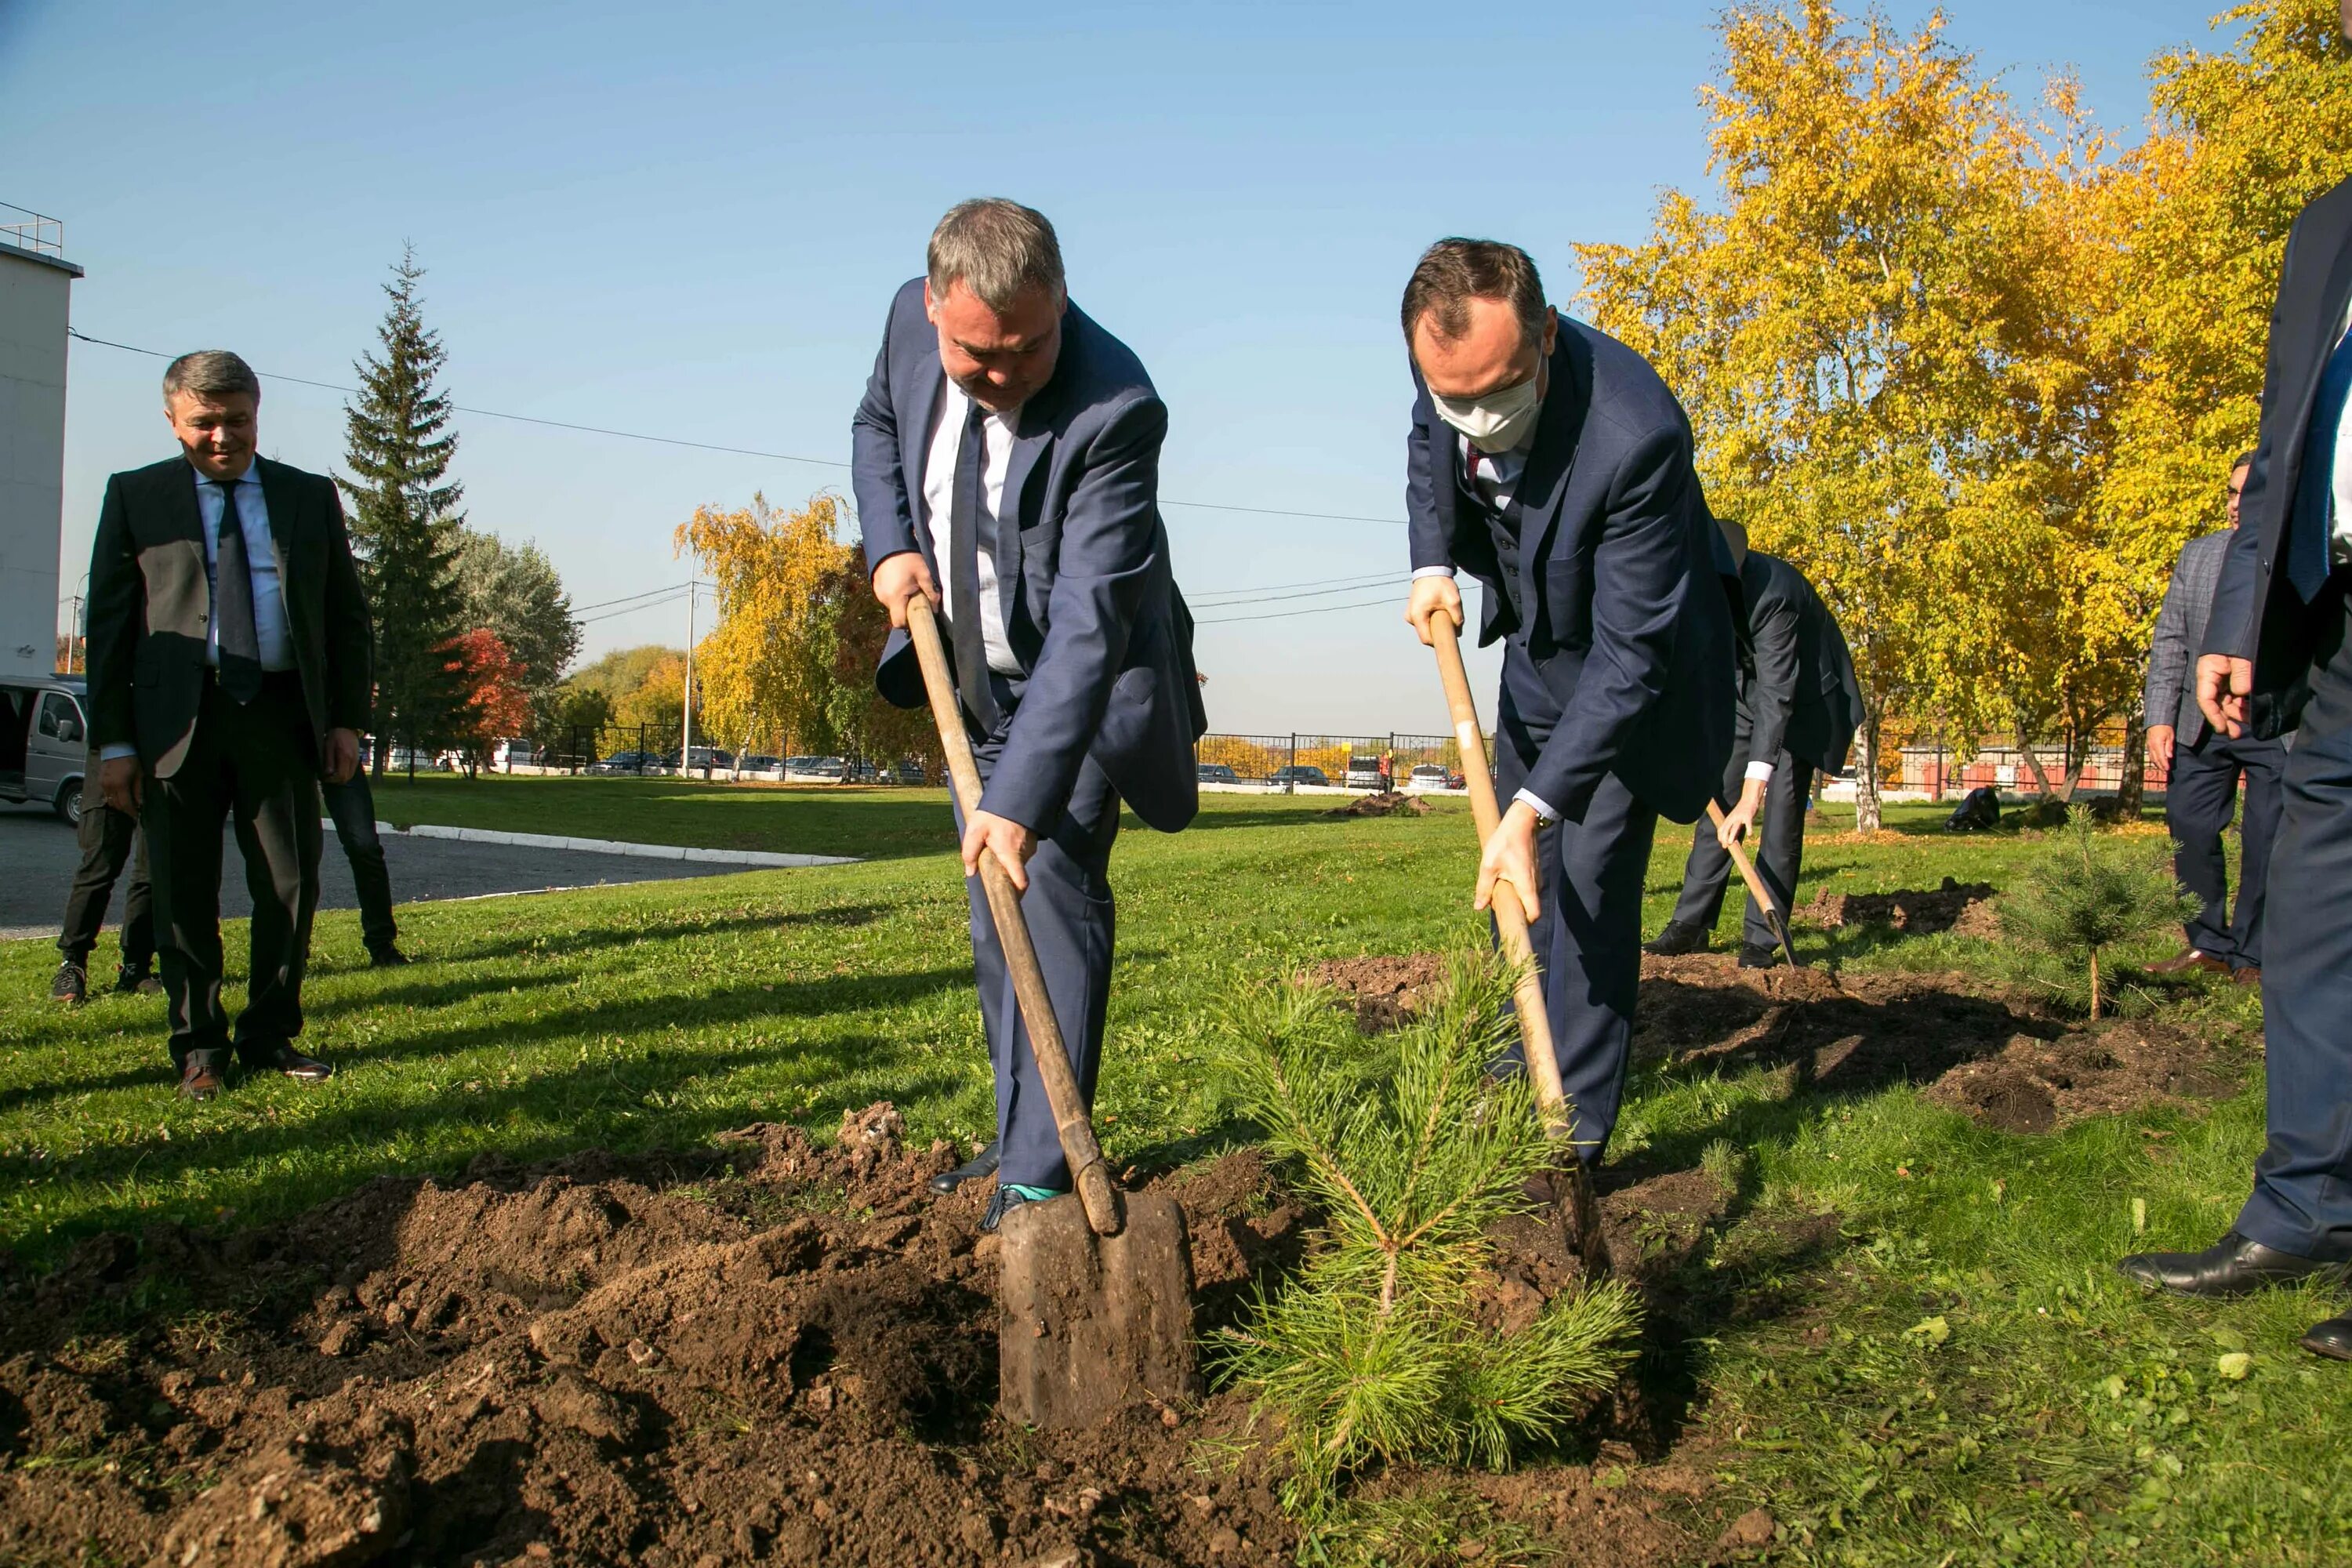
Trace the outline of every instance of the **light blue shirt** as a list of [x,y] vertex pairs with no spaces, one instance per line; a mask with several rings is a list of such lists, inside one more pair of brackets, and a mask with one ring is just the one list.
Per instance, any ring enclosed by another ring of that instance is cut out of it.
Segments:
[[[295,668],[278,564],[256,461],[249,461],[246,471],[234,484],[238,520],[246,540],[257,647],[265,671],[286,671]],[[207,664],[218,668],[217,556],[224,500],[224,487],[189,465],[203,529],[208,580],[215,612],[207,616]],[[101,749],[101,761],[136,755],[136,746],[117,742]]]

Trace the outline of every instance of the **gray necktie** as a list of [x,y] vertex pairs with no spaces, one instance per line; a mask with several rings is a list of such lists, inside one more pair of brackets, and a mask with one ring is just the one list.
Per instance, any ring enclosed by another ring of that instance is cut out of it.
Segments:
[[262,672],[256,624],[249,556],[236,501],[237,480],[216,480],[224,501],[216,539],[214,616],[219,652],[218,679],[221,689],[238,704],[250,704],[262,691]]

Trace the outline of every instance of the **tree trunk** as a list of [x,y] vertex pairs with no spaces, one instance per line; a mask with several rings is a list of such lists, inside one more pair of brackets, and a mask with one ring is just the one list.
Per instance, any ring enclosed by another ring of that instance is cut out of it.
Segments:
[[1881,740],[1880,714],[1874,709],[1865,709],[1864,722],[1856,739],[1856,828],[1860,833],[1874,834],[1881,830],[1883,823],[1879,779]]
[[2125,822],[2136,821],[2141,816],[2144,802],[2146,758],[2146,731],[2137,712],[2126,716],[2118,795],[2119,814]]
[[2094,948],[2089,956],[2090,1003],[2090,1017],[2092,1021],[2098,1021],[2102,1016],[2101,984],[2098,951]]

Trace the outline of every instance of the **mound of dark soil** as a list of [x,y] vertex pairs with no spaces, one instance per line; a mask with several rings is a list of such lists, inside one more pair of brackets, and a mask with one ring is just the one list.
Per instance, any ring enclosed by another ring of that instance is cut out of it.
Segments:
[[2000,930],[1993,908],[1994,888],[1988,883],[1962,884],[1947,876],[1939,889],[1929,890],[1901,890],[1886,893],[1837,893],[1825,887],[1820,889],[1811,904],[1795,911],[1796,921],[1828,930],[1856,923],[1886,924],[1906,934],[1921,935],[1951,931],[1964,936],[1996,937]]
[[1332,818],[1381,817],[1397,815],[1425,816],[1431,811],[1428,803],[1417,795],[1392,790],[1374,793],[1355,798],[1344,805],[1325,811],[1319,815]]
[[2239,1079],[2201,1040],[2166,1025],[2114,1019],[2050,1041],[2020,1035],[1993,1057],[1952,1069],[1928,1091],[1930,1097],[2005,1131],[2044,1132],[2082,1120],[2151,1103],[2222,1099],[2239,1088]]
[[1427,993],[1445,977],[1447,963],[1440,953],[1421,953],[1399,957],[1375,956],[1325,961],[1309,968],[1304,974],[1311,983],[1337,989],[1356,1011],[1359,1027],[1369,1035],[1400,1027]]
[[[284,1226],[220,1238],[169,1228],[87,1242],[50,1277],[16,1283],[0,1310],[0,1561],[244,1564],[840,1563],[1286,1563],[1295,1541],[1250,1444],[1204,1470],[1202,1442],[1224,1449],[1247,1414],[1231,1395],[1183,1412],[1135,1411],[1102,1431],[1059,1436],[1007,1430],[995,1418],[994,1239],[978,1234],[981,1194],[932,1201],[921,1180],[953,1162],[948,1146],[906,1152],[886,1105],[845,1120],[839,1146],[818,1149],[793,1128],[752,1127],[708,1155],[626,1162],[596,1155],[522,1171],[478,1164],[461,1184],[383,1180]],[[1232,1321],[1254,1279],[1297,1259],[1299,1215],[1246,1152],[1169,1180],[1189,1215],[1206,1322]]]

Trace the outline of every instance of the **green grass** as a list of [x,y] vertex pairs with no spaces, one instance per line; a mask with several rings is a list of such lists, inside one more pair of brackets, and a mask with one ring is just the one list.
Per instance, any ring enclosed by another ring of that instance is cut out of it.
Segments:
[[[2261,1073],[2249,1056],[2245,1090],[2210,1111],[2122,1114],[2040,1139],[1989,1132],[1899,1085],[1853,1096],[1795,1087],[1791,1075],[1646,1064],[1633,1078],[1618,1158],[1688,1157],[1738,1187],[1731,1210],[1672,1262],[1680,1335],[1645,1371],[1662,1387],[1687,1386],[1685,1451],[1781,1520],[1788,1560],[1832,1563],[2352,1562],[2351,1370],[2305,1356],[2294,1337],[2341,1302],[2315,1291],[2219,1305],[2145,1299],[2109,1269],[2132,1247],[2205,1244],[2231,1221],[2262,1139]],[[386,791],[382,816],[598,836],[875,855],[868,863],[404,910],[404,939],[425,962],[392,973],[366,970],[353,915],[321,917],[305,1041],[342,1068],[326,1087],[256,1082],[200,1108],[168,1094],[158,1002],[107,997],[68,1015],[42,1000],[55,952],[36,941],[0,946],[0,1237],[37,1268],[89,1232],[171,1221],[235,1227],[285,1216],[383,1173],[456,1173],[478,1153],[529,1159],[583,1147],[687,1146],[752,1120],[790,1120],[828,1134],[844,1109],[895,1099],[917,1136],[983,1136],[993,1118],[944,808],[937,792],[740,791],[667,781],[441,781]],[[1195,830],[1170,838],[1130,825],[1115,860],[1121,950],[1099,1120],[1115,1161],[1186,1158],[1234,1136],[1203,1069],[1209,1016],[1234,980],[1327,957],[1432,948],[1465,929],[1471,825],[1458,802],[1415,821],[1326,821],[1326,801],[1213,795]],[[1954,840],[1930,831],[1940,812],[1897,809],[1896,834],[1869,843],[1817,836],[1806,882],[1861,892],[2009,878],[2029,847],[2012,835]],[[1853,968],[1950,969],[2055,987],[2065,976],[2005,943],[1801,931],[1800,949]],[[2127,1006],[2231,1037],[2253,1026],[2253,999],[2201,983],[2127,996]],[[1663,922],[1678,879],[1686,830],[1663,829],[1648,878],[1648,928]],[[2222,1375],[2221,1356],[2250,1355],[2243,1381]]]

